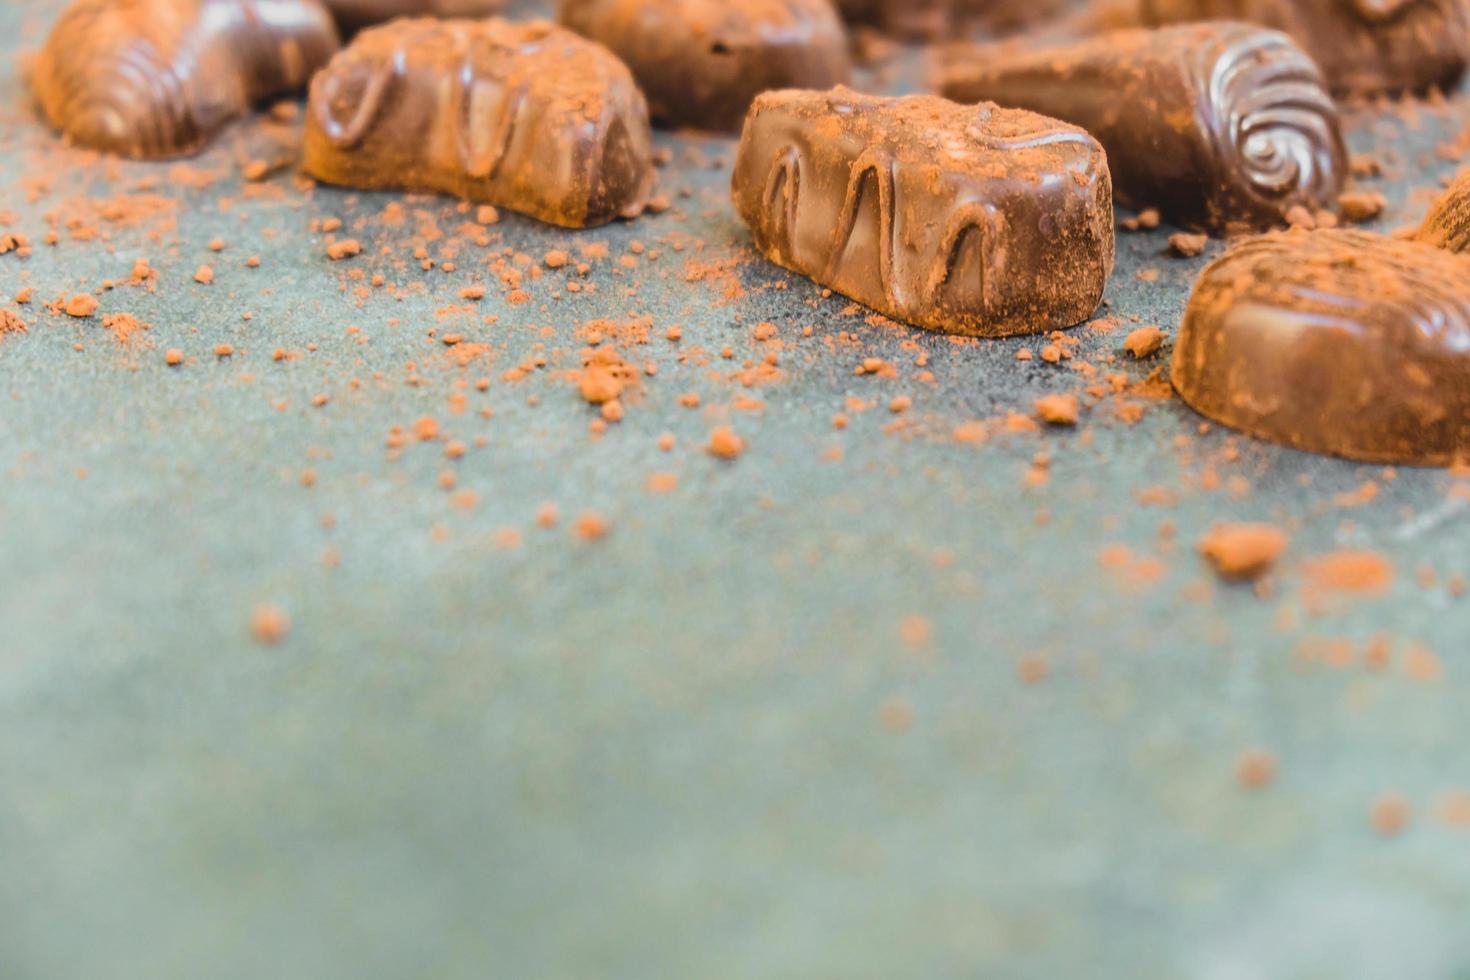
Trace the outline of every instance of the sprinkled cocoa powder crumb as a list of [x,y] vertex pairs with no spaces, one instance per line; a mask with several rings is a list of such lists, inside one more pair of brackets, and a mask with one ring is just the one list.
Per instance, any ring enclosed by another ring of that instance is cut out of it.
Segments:
[[1171,249],[1178,255],[1182,257],[1194,257],[1203,253],[1209,240],[1207,235],[1182,232],[1171,234],[1167,242]]
[[1142,359],[1157,353],[1162,347],[1164,338],[1160,328],[1155,325],[1146,325],[1129,332],[1124,341],[1124,348],[1136,359]]
[[214,279],[214,271],[209,265],[201,265],[196,271],[193,278],[196,283],[208,285],[212,283]]
[[338,261],[359,255],[362,250],[361,243],[356,239],[345,239],[328,244],[327,255],[331,261]]
[[722,459],[733,460],[742,454],[745,449],[745,441],[729,427],[721,426],[712,430],[706,448],[710,454]]
[[231,357],[234,353],[234,349],[232,345],[225,343],[217,345],[214,349],[215,355],[220,358],[226,358]]
[[271,169],[269,163],[260,159],[255,159],[246,163],[242,169],[242,175],[245,180],[251,182],[258,182],[264,180],[268,175]]
[[1378,552],[1343,550],[1314,559],[1304,564],[1306,583],[1309,588],[1316,591],[1366,595],[1371,596],[1386,593],[1391,585],[1394,577],[1394,566]]
[[671,452],[675,445],[675,438],[673,434],[667,432],[660,435],[657,441],[657,445],[660,450],[664,452]]
[[0,309],[0,337],[11,334],[27,332],[27,325],[18,315],[8,310]]
[[481,205],[477,208],[476,215],[476,222],[483,226],[493,225],[499,222],[500,218],[498,210],[494,207],[490,205]]
[[1029,653],[1022,656],[1017,663],[1017,675],[1022,682],[1029,685],[1035,685],[1041,683],[1049,676],[1050,670],[1049,662],[1043,654],[1037,653]]
[[1405,830],[1411,818],[1411,807],[1408,801],[1397,793],[1385,793],[1377,798],[1371,805],[1370,814],[1370,823],[1375,832],[1384,837],[1396,836]]
[[1199,541],[1198,550],[1221,578],[1232,581],[1247,581],[1255,579],[1266,573],[1276,562],[1288,545],[1288,538],[1284,531],[1274,525],[1255,523],[1227,523],[1216,526]]
[[164,357],[165,363],[170,366],[177,366],[182,364],[184,360],[184,356],[182,351],[175,348],[171,348],[166,351]]
[[216,253],[221,252],[225,249],[226,245],[225,240],[218,238],[214,238],[208,244],[209,250]]
[[605,537],[608,532],[608,526],[601,516],[594,512],[588,511],[581,514],[575,522],[574,532],[577,537],[584,541],[595,541]]
[[569,254],[563,250],[551,250],[546,252],[543,258],[544,264],[551,269],[560,269],[566,266],[570,260]]
[[289,621],[285,613],[274,605],[264,603],[259,605],[253,610],[250,621],[250,632],[255,641],[264,645],[277,645],[284,639],[289,630]]
[[1240,755],[1235,766],[1235,779],[1242,788],[1249,790],[1259,790],[1274,782],[1277,774],[1277,760],[1273,754],[1263,749],[1250,749]]
[[890,400],[889,407],[890,412],[894,414],[900,414],[908,410],[912,404],[912,400],[909,396],[903,395],[899,395]]
[[97,311],[100,305],[97,299],[90,294],[79,294],[70,298],[64,306],[64,310],[67,315],[76,318],[87,318],[93,316]]
[[1056,394],[1044,396],[1035,401],[1035,413],[1045,422],[1052,425],[1070,426],[1077,424],[1079,412],[1079,404],[1077,396],[1073,394]]
[[1346,192],[1340,195],[1337,202],[1343,219],[1352,223],[1360,223],[1372,220],[1380,215],[1386,206],[1386,199],[1382,194],[1375,192]]
[[646,486],[649,492],[657,494],[664,494],[669,493],[676,489],[678,484],[678,478],[674,473],[656,472],[649,475],[646,482]]
[[544,529],[551,529],[557,524],[559,517],[557,506],[545,502],[538,507],[535,516],[535,521],[538,526]]

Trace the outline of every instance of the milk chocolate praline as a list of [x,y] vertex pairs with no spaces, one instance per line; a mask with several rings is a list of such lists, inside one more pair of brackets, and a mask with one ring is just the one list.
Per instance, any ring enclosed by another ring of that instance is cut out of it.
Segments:
[[308,174],[326,182],[359,188],[434,191],[504,207],[559,226],[586,227],[641,213],[654,183],[651,140],[646,105],[625,65],[603,47],[544,21],[517,23],[491,18],[482,20],[404,19],[364,31],[312,81],[307,117],[303,167]]
[[1431,206],[1423,223],[1414,236],[1417,240],[1433,246],[1461,253],[1470,251],[1470,169],[1460,173],[1452,183]]
[[1341,95],[1371,95],[1381,93],[1420,92],[1434,85],[1446,90],[1461,77],[1470,58],[1470,0],[1139,0],[1141,22],[1153,26],[1205,20],[1239,20],[1283,31],[1300,44],[1322,70],[1332,91]]
[[1288,211],[1301,206],[1311,212],[1334,207],[1348,166],[1336,108],[1315,65],[1285,34],[1246,24],[1219,22],[1150,30],[1123,30],[1055,48],[955,45],[944,50],[939,75],[942,94],[963,101],[987,100],[1040,112],[1084,127],[1105,146],[1118,200],[1136,208],[1156,207],[1173,222],[1219,232],[1263,229],[1284,223]]
[[1101,147],[1081,129],[1028,112],[989,105],[966,106],[931,96],[881,98],[839,88],[830,92],[780,91],[758,96],[745,123],[733,177],[734,199],[759,251],[774,261],[899,320],[941,331],[982,336],[1037,332],[1076,324],[1096,310],[1113,260],[1112,200],[1106,160]]
[[713,130],[738,130],[753,98],[762,91],[780,88],[828,88],[847,81],[850,73],[846,34],[830,0],[749,0],[735,5],[723,0],[562,0],[558,19],[565,26],[608,47],[628,64],[646,95],[653,118],[673,124]]
[[326,9],[316,0],[76,0],[60,15],[39,55],[31,79],[37,101],[50,123],[82,145],[130,157],[157,158],[196,153],[232,120],[247,112],[255,102],[299,89],[339,47],[338,35]]
[[1470,258],[1425,245],[1352,230],[1290,231],[1248,239],[1203,270],[1187,305],[1173,357],[1173,382],[1184,401],[1203,415],[1246,433],[1300,449],[1376,463],[1447,465],[1470,459]]

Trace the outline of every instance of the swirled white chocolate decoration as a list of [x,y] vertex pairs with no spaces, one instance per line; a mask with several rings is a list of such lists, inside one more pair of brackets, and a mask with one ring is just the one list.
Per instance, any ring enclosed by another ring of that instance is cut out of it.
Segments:
[[1334,208],[1347,166],[1336,108],[1311,60],[1284,34],[1244,24],[1221,22],[1161,29],[1116,31],[1067,47],[1015,54],[970,46],[949,47],[943,55],[940,86],[948,97],[969,101],[991,100],[1032,109],[1082,126],[1099,139],[1107,151],[1119,200],[1135,207],[1157,207],[1175,222],[1216,231],[1269,227],[1283,223],[1287,212],[1298,205],[1311,211]]
[[338,36],[328,12],[317,0],[76,0],[58,19],[35,65],[31,81],[39,104],[51,124],[81,145],[130,157],[157,158],[197,152],[227,124],[262,99],[299,89],[338,49]]

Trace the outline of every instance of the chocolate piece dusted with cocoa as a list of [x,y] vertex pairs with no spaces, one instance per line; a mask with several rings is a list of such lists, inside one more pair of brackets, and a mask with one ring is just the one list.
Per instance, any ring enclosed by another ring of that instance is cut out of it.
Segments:
[[954,0],[837,0],[837,5],[843,17],[852,23],[870,25],[901,37],[916,39],[937,38],[951,28]]
[[496,13],[505,6],[505,0],[322,0],[329,9],[344,32],[353,33],[366,27],[401,17],[482,17]]
[[1298,205],[1311,211],[1334,207],[1348,167],[1337,111],[1316,66],[1286,35],[1246,24],[1221,22],[1160,29],[1114,31],[1073,45],[1032,51],[963,45],[947,48],[941,62],[941,91],[961,101],[990,101],[1029,109],[1082,126],[1105,146],[1119,201],[1135,207],[1157,207],[1175,223],[1217,231],[1262,229],[1285,223],[1287,212]]
[[1139,0],[1141,22],[1154,26],[1206,20],[1234,20],[1254,23],[1288,33],[1320,67],[1332,91],[1343,96],[1422,91],[1432,86],[1448,88],[1460,78],[1470,57],[1470,0]]
[[1110,178],[1102,147],[1081,129],[1029,112],[988,105],[966,106],[931,96],[873,97],[840,87],[830,92],[782,91],[758,96],[745,125],[733,176],[734,200],[760,251],[774,261],[899,320],[942,331],[985,337],[1037,332],[1073,325],[1095,311],[1112,265],[1114,250]]
[[312,81],[302,164],[307,173],[329,183],[361,188],[436,191],[513,210],[564,227],[586,227],[641,213],[654,183],[650,129],[645,102],[625,65],[603,47],[546,22],[514,23],[494,18],[482,20],[404,19],[364,31]]
[[734,5],[722,0],[563,0],[558,18],[563,25],[608,47],[628,64],[648,100],[653,118],[677,125],[716,130],[738,130],[753,98],[762,91],[783,88],[827,89],[848,80],[850,73],[846,33],[829,0],[752,0]]
[[1423,223],[1414,236],[1417,240],[1433,246],[1463,253],[1470,250],[1470,169],[1458,174],[1453,182],[1432,205]]
[[1354,230],[1293,230],[1248,239],[1205,268],[1193,290],[1176,340],[1172,381],[1187,404],[1208,417],[1249,434],[1296,448],[1371,462],[1445,466],[1470,457],[1470,258],[1429,246]]
[[34,66],[31,83],[41,108],[51,124],[81,145],[130,157],[159,158],[196,153],[231,121],[247,112],[255,102],[299,89],[339,49],[338,34],[326,9],[316,0],[76,0],[57,20]]

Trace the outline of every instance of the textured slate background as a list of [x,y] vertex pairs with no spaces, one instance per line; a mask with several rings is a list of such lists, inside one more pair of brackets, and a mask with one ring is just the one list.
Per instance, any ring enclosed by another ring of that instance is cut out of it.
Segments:
[[[352,266],[432,286],[399,303],[379,293],[357,306],[309,219],[365,219],[364,241],[401,244],[375,217],[389,198],[328,189],[241,198],[237,167],[261,141],[257,126],[239,127],[194,165],[224,174],[203,191],[168,182],[155,193],[181,200],[179,227],[157,242],[126,226],[100,241],[0,257],[0,302],[28,284],[43,301],[125,275],[139,254],[161,271],[159,291],[115,290],[102,303],[152,323],[147,346],[121,350],[101,328],[28,308],[29,334],[0,340],[0,975],[29,978],[776,977],[1449,977],[1470,975],[1470,837],[1433,819],[1439,794],[1467,784],[1468,608],[1412,574],[1468,572],[1466,512],[1444,472],[1401,470],[1371,505],[1345,512],[1329,502],[1381,470],[1291,452],[1213,432],[1177,449],[1200,421],[1175,401],[1128,428],[1099,413],[1083,430],[956,445],[948,431],[1078,385],[1072,372],[1013,358],[1023,339],[960,347],[939,336],[865,323],[800,279],[755,262],[735,267],[747,295],[725,304],[710,283],[687,283],[683,262],[734,259],[747,240],[726,199],[727,168],[689,163],[689,145],[728,164],[729,142],[661,135],[676,157],[663,185],[693,190],[670,213],[587,234],[621,256],[630,240],[703,239],[705,247],[630,271],[599,263],[596,294],[508,306],[494,288],[466,332],[497,349],[493,386],[458,417],[445,408],[457,376],[424,329],[484,265],[403,276],[372,248]],[[52,146],[28,108],[17,55],[38,44],[58,4],[13,0],[0,7],[0,208],[37,239],[48,211],[117,192],[102,164]],[[656,377],[622,424],[592,441],[587,408],[563,379],[498,380],[539,343],[575,352],[577,324],[634,310],[654,316]],[[1393,162],[1385,229],[1416,219],[1447,161],[1432,150],[1467,121],[1458,98],[1443,109],[1354,113],[1353,145]],[[1215,585],[1190,552],[1193,540],[1223,517],[1287,522],[1295,538],[1270,598]],[[1198,260],[1165,257],[1164,230],[1120,237],[1111,310],[1174,328]],[[1340,545],[1381,549],[1399,569],[1391,595],[1316,620],[1300,613],[1300,560]],[[759,358],[750,326],[768,318],[782,329],[784,382],[756,390],[763,413],[734,411],[737,388],[680,362],[661,330],[682,322],[684,343]],[[1292,655],[1306,634],[1363,639],[1378,629],[1439,652],[1443,681],[1303,665]],[[386,433],[427,413],[475,448],[451,467],[479,506],[455,509],[436,479],[446,465],[436,445],[385,458]],[[1118,543],[1166,563],[1160,582],[1130,593],[1097,563]],[[1368,827],[1370,801],[1391,789],[1416,805],[1409,832],[1385,842]],[[1261,794],[1236,788],[1234,759],[1257,744],[1278,755],[1280,778]],[[510,217],[493,230],[532,255],[585,240]],[[292,630],[277,648],[250,641],[250,610],[264,601],[288,612]],[[710,459],[698,446],[724,420],[751,444],[733,466]],[[922,439],[883,434],[888,398],[904,392]],[[596,545],[574,541],[567,525],[584,508],[602,513],[613,532]],[[1244,499],[1197,487],[1206,463],[1251,485]],[[850,394],[878,401],[841,433],[829,421]],[[1022,654],[1044,654],[1052,676],[1028,687],[1015,674]],[[1177,507],[1140,507],[1135,491],[1158,484],[1182,490]],[[1024,489],[1023,472],[1039,450],[1054,458],[1048,487]],[[901,365],[896,381],[853,377],[866,355]],[[1079,332],[1083,356],[1117,351],[1123,335]],[[679,490],[657,497],[643,488],[652,470],[676,472]],[[913,380],[911,343],[928,352],[933,385]],[[907,732],[881,724],[884,705],[912,710]],[[564,516],[549,533],[532,522],[545,500]],[[315,342],[317,351],[281,365],[269,353]],[[904,642],[911,616],[931,624],[928,643]],[[1156,526],[1176,522],[1179,547],[1161,552]],[[124,185],[165,169],[116,165]],[[25,179],[46,170],[51,189],[32,201]],[[197,360],[176,371],[161,362],[170,346]],[[189,279],[205,260],[218,270],[210,288]],[[422,202],[453,227],[453,202]],[[519,548],[496,545],[507,526],[524,534]],[[680,439],[672,455],[654,448],[665,429]],[[862,343],[828,351],[842,329]]]

